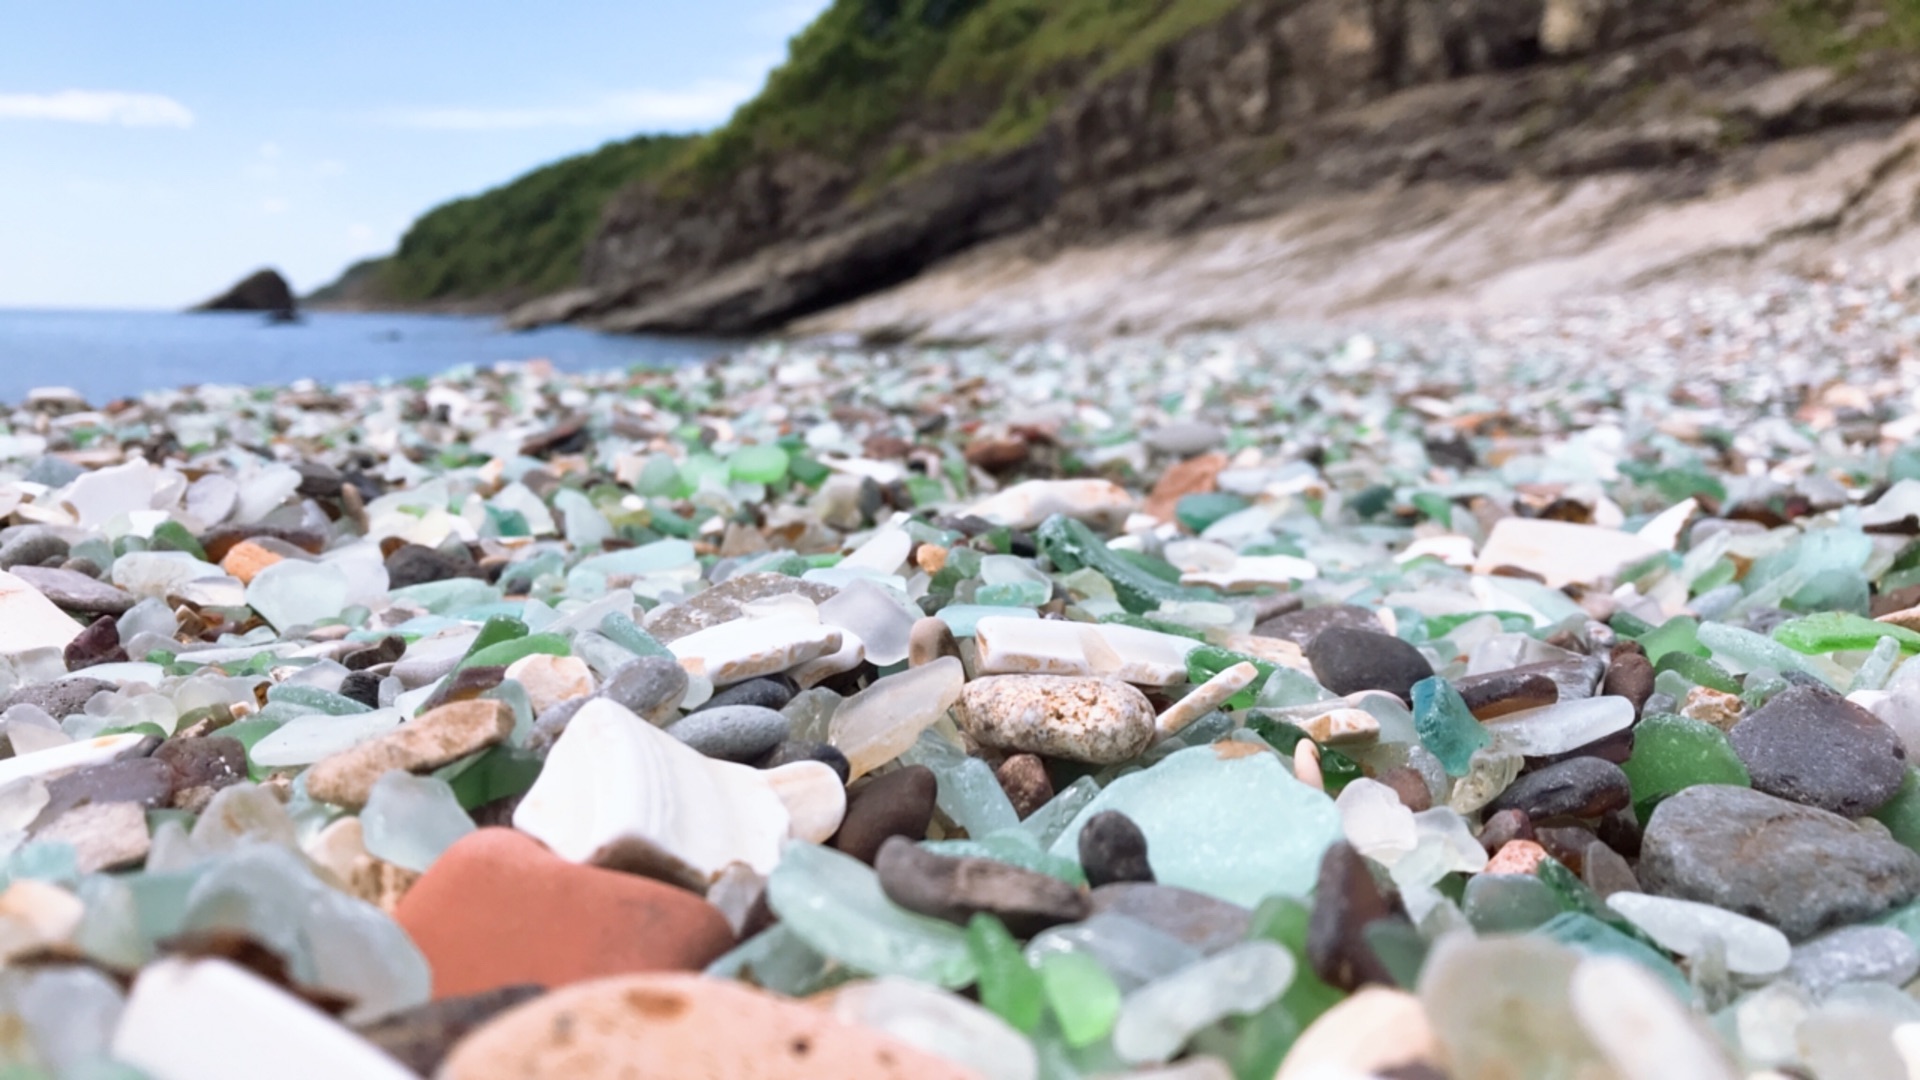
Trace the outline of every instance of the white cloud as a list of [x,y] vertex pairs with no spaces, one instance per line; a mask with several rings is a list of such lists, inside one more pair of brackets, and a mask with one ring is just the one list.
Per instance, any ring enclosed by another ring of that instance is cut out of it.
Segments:
[[172,98],[156,94],[98,91],[68,90],[49,94],[0,94],[0,119],[42,120],[98,124],[114,124],[126,127],[192,127],[195,117],[187,107]]
[[756,84],[741,80],[709,80],[680,91],[642,90],[606,96],[593,102],[572,106],[504,108],[425,108],[388,110],[376,115],[379,122],[403,127],[455,131],[485,131],[556,127],[581,127],[604,128],[701,125],[718,123],[755,92]]

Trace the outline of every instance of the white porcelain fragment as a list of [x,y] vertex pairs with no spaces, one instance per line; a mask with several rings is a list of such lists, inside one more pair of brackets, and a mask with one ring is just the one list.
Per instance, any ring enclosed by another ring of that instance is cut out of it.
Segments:
[[1550,588],[1557,589],[1569,584],[1592,584],[1612,577],[1622,569],[1667,549],[1658,543],[1635,534],[1597,526],[1542,519],[1507,517],[1496,523],[1481,551],[1474,570],[1478,574],[1489,574],[1499,567],[1511,567],[1538,574]]
[[798,619],[784,617],[763,619],[735,619],[679,638],[667,646],[688,674],[703,675],[718,687],[760,676],[782,672],[810,660],[833,654],[842,648],[842,634],[838,629]]
[[82,628],[78,622],[61,610],[36,589],[15,575],[0,570],[0,656],[43,648],[62,649],[79,635]]

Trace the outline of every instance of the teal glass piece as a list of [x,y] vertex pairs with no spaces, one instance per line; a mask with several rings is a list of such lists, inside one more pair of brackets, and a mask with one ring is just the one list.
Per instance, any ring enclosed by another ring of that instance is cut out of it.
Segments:
[[1673,651],[1663,655],[1655,665],[1656,674],[1671,671],[1676,673],[1692,685],[1705,687],[1725,693],[1737,694],[1742,691],[1738,681],[1720,665],[1709,659],[1680,651]]
[[335,716],[353,715],[372,711],[362,702],[316,687],[297,684],[277,683],[270,688],[267,695],[269,703],[283,703],[300,706],[318,712]]
[[1241,496],[1225,493],[1200,493],[1182,496],[1175,505],[1175,517],[1183,525],[1195,533],[1201,533],[1221,519],[1245,509],[1251,504]]
[[1412,689],[1414,724],[1422,743],[1441,763],[1449,776],[1466,776],[1475,752],[1491,743],[1491,735],[1469,710],[1457,690],[1445,679],[1435,676],[1416,683]]
[[638,656],[644,657],[648,656],[669,657],[673,655],[667,647],[636,624],[632,618],[619,612],[613,612],[602,618],[599,629],[603,635]]
[[1036,532],[1039,547],[1056,569],[1065,572],[1086,568],[1094,569],[1111,581],[1121,604],[1129,613],[1142,614],[1156,610],[1163,602],[1214,599],[1213,592],[1188,588],[1167,581],[1115,553],[1084,523],[1056,514],[1043,523]]
[[1589,954],[1619,956],[1639,963],[1664,980],[1682,1001],[1691,1000],[1692,992],[1685,975],[1662,951],[1591,916],[1580,912],[1563,912],[1533,931],[1542,936]]

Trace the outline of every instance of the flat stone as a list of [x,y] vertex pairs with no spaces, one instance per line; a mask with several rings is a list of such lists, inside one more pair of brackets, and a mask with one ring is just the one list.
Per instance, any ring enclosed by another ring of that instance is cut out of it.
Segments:
[[1489,813],[1511,808],[1521,810],[1534,822],[1565,816],[1593,819],[1630,805],[1632,800],[1631,786],[1626,774],[1616,765],[1598,757],[1571,758],[1522,775],[1486,808]]
[[36,842],[65,843],[74,847],[76,869],[84,874],[127,868],[143,863],[151,847],[144,807],[135,802],[94,802],[69,809],[33,831],[32,837]]
[[1021,753],[1008,756],[995,770],[995,775],[1017,815],[1023,820],[1051,800],[1056,792],[1042,760],[1037,755]]
[[733,706],[755,706],[778,711],[791,702],[797,691],[791,680],[781,677],[765,677],[738,683],[718,691],[705,702],[691,711],[695,713]]
[[974,914],[985,912],[997,916],[1016,937],[1028,938],[1052,926],[1077,921],[1091,913],[1086,895],[1057,877],[989,859],[940,856],[903,837],[892,837],[883,843],[874,863],[881,888],[888,898],[907,910],[964,926]]
[[1671,796],[1656,808],[1645,829],[1637,875],[1648,892],[1712,904],[1777,926],[1793,940],[1802,940],[1831,927],[1859,922],[1920,896],[1920,856],[1886,836],[1884,830],[1857,825],[1839,815],[1744,788],[1701,784]]
[[612,975],[651,971],[698,970],[733,946],[734,934],[719,911],[693,893],[643,877],[577,864],[552,853],[533,837],[512,829],[484,828],[463,837],[444,852],[399,901],[395,917],[427,958],[433,973],[433,997],[443,999],[525,984],[555,987]]
[[503,701],[475,700],[442,705],[403,724],[400,728],[317,762],[306,773],[308,791],[315,799],[355,810],[364,807],[376,780],[391,769],[422,772],[440,767],[505,740],[514,726],[513,710]]
[[751,705],[733,705],[694,713],[668,726],[667,733],[706,756],[732,762],[751,763],[769,753],[787,739],[792,725],[789,718],[772,709]]
[[421,1076],[432,1075],[458,1041],[504,1011],[543,995],[545,988],[537,985],[521,984],[464,996],[443,998],[356,1028],[359,1035]]
[[701,889],[732,862],[743,862],[765,875],[777,864],[790,827],[789,815],[762,771],[706,757],[611,701],[595,700],[579,710],[552,749],[538,778],[513,813],[513,824],[570,861],[614,865]]
[[1394,986],[1393,974],[1366,940],[1365,930],[1372,922],[1395,917],[1397,907],[1380,891],[1365,860],[1352,845],[1341,840],[1328,847],[1322,859],[1307,934],[1306,957],[1314,972],[1329,985],[1349,992],[1367,984]]
[[1098,764],[1110,764],[1131,759],[1145,749],[1155,736],[1155,717],[1151,704],[1139,690],[1120,681],[1098,678],[1040,675],[982,677],[966,684],[956,716],[962,728],[979,743],[992,748]]
[[1483,721],[1511,713],[1556,704],[1559,699],[1559,686],[1553,679],[1543,673],[1518,669],[1465,677],[1455,681],[1454,686],[1468,709],[1476,718]]
[[1114,883],[1154,881],[1145,835],[1133,821],[1118,811],[1106,811],[1090,817],[1082,829],[1078,842],[1080,863],[1090,886],[1095,888]]
[[1736,724],[1729,734],[1729,742],[1748,771],[1756,790],[1851,817],[1868,815],[1890,801],[1899,791],[1906,774],[1906,751],[1895,732],[1870,712],[1829,691],[1794,685],[1774,695],[1764,706]]
[[1499,846],[1493,853],[1482,872],[1494,875],[1535,875],[1541,864],[1551,857],[1545,847],[1536,841],[1525,839],[1512,839]]
[[119,760],[74,770],[47,780],[48,802],[30,829],[41,828],[72,810],[92,804],[129,803],[143,809],[165,808],[170,804],[176,785],[176,775],[165,759],[148,757]]
[[655,724],[663,724],[677,715],[679,706],[686,695],[689,684],[687,672],[677,662],[665,657],[642,657],[621,666],[607,679],[598,692],[598,697],[614,702]]
[[1144,881],[1111,882],[1094,888],[1089,896],[1094,914],[1113,913],[1136,920],[1205,954],[1218,953],[1247,939],[1253,915],[1247,908],[1191,890]]
[[22,687],[0,701],[0,714],[17,705],[33,705],[43,710],[57,721],[71,715],[83,713],[87,702],[97,693],[118,691],[116,684],[93,678],[79,677]]
[[226,960],[171,957],[152,963],[139,973],[113,1036],[110,1054],[152,1080],[248,1080],[259,1077],[262,1059],[273,1058],[275,1076],[287,1080],[327,1080],[351,1076],[357,1080],[418,1080],[408,1070],[326,1014],[257,975]]
[[25,565],[12,567],[12,574],[34,588],[57,606],[67,611],[90,614],[119,615],[130,609],[138,600],[132,594],[88,575],[71,570]]
[[1794,947],[1784,977],[1819,999],[1843,984],[1868,982],[1904,986],[1920,974],[1920,949],[1906,933],[1892,926],[1852,926],[1835,930]]
[[1080,624],[1056,620],[1007,617],[987,617],[979,620],[974,631],[977,654],[976,669],[979,675],[1032,674],[1082,676],[1094,674],[1083,640],[1088,631]]
[[912,765],[872,778],[850,793],[847,814],[831,846],[871,866],[885,840],[897,836],[918,842],[926,837],[936,804],[937,782],[935,774],[926,766]]
[[1281,614],[1258,623],[1253,627],[1253,635],[1288,641],[1304,649],[1323,631],[1338,627],[1364,630],[1385,635],[1387,629],[1373,610],[1355,605],[1333,604],[1304,608]]
[[1330,692],[1343,696],[1366,690],[1383,690],[1410,701],[1413,685],[1434,675],[1431,665],[1415,647],[1388,634],[1337,625],[1317,634],[1305,651],[1316,678]]
[[644,619],[644,629],[663,643],[670,644],[691,634],[739,619],[744,604],[777,596],[800,595],[818,604],[833,598],[835,590],[827,586],[776,573],[753,573],[736,576],[701,592],[681,603],[655,609]]
[[836,1020],[826,1010],[753,989],[736,981],[685,975],[648,974],[605,979],[566,988],[507,1011],[456,1045],[437,1075],[442,1080],[522,1080],[529,1077],[563,1077],[567,1080],[633,1080],[637,1062],[644,1062],[648,1076],[746,1080],[981,1080],[968,1070],[877,1033]]

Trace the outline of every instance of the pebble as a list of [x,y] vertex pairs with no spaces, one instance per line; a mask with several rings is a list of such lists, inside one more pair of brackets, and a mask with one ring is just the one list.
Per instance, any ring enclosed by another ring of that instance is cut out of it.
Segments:
[[1383,690],[1410,702],[1413,685],[1434,675],[1431,664],[1415,647],[1388,634],[1346,626],[1335,626],[1318,633],[1305,650],[1316,680],[1334,694],[1345,695],[1367,690]]
[[1634,703],[1636,715],[1643,714],[1647,702],[1654,692],[1655,674],[1653,667],[1642,652],[1616,647],[1603,683],[1602,694],[1623,697]]
[[[748,680],[719,690],[709,699],[689,712],[695,713],[735,706],[754,706],[777,711],[785,708],[797,692],[790,681],[780,676]],[[652,708],[636,708],[635,704],[623,701],[623,705],[644,716],[658,708],[665,700],[664,693],[656,693]],[[639,704],[648,704],[643,699]]]
[[590,695],[595,689],[593,676],[586,663],[577,657],[562,657],[545,654],[534,654],[522,658],[507,666],[504,673],[505,678],[518,682],[526,693],[533,711],[537,714],[565,701]]
[[883,843],[891,837],[901,837],[917,841],[925,838],[935,809],[937,785],[933,771],[922,765],[910,765],[871,779],[850,792],[847,811],[839,832],[832,841],[834,848],[872,866]]
[[1036,754],[1011,754],[995,768],[995,776],[1015,813],[1020,819],[1024,820],[1053,799],[1056,793],[1043,761]]
[[1118,882],[1154,882],[1154,875],[1149,861],[1146,837],[1134,822],[1118,811],[1104,811],[1088,819],[1081,830],[1078,843],[1079,862],[1092,888]]
[[433,972],[433,998],[443,1000],[528,984],[552,988],[608,976],[651,971],[699,970],[735,944],[733,932],[719,912],[693,893],[643,877],[574,863],[555,855],[531,837],[511,829],[489,827],[472,832],[448,848],[400,899],[394,917],[425,955]]
[[1348,842],[1330,844],[1321,860],[1315,891],[1317,899],[1308,924],[1305,953],[1313,972],[1329,985],[1351,992],[1366,984],[1394,985],[1393,975],[1368,941],[1365,929],[1379,920],[1395,918],[1396,908],[1378,888],[1366,861]]
[[903,837],[891,837],[882,844],[873,864],[882,890],[889,900],[910,911],[962,925],[978,912],[995,915],[1017,938],[1028,938],[1054,925],[1078,921],[1091,913],[1086,895],[1058,878],[990,859],[942,857]]
[[1388,631],[1373,610],[1353,605],[1328,604],[1312,607],[1305,607],[1269,618],[1256,624],[1253,630],[1254,635],[1288,641],[1305,650],[1322,631],[1335,628],[1355,629],[1384,634]]
[[945,620],[930,616],[917,620],[912,626],[909,636],[909,666],[918,667],[945,656],[960,657],[958,642]]
[[46,781],[47,801],[33,827],[48,823],[72,810],[92,804],[128,803],[143,809],[166,808],[172,799],[179,779],[168,758],[132,757],[77,769],[54,776]]
[[416,1073],[425,1076],[432,1075],[454,1044],[501,1012],[539,996],[545,991],[543,987],[527,984],[506,987],[473,995],[440,999],[355,1029],[360,1036]]
[[1186,889],[1156,884],[1149,880],[1112,881],[1094,887],[1089,898],[1094,914],[1113,914],[1132,919],[1210,956],[1247,939],[1252,923],[1252,913],[1247,908]]
[[1144,694],[1128,684],[1111,679],[1043,675],[989,676],[968,682],[962,692],[958,720],[967,734],[986,747],[1096,764],[1109,764],[1133,758],[1155,737],[1155,714]]
[[1366,986],[1314,1019],[1287,1053],[1274,1080],[1313,1080],[1318,1077],[1375,1075],[1405,1076],[1411,1068],[1434,1065],[1438,1058],[1438,1046],[1419,1000],[1405,991],[1381,986]]
[[689,682],[687,672],[671,659],[660,657],[642,657],[624,665],[614,672],[599,689],[598,696],[611,701],[653,723],[660,724],[670,720],[687,694]]
[[1701,784],[1674,795],[1659,804],[1646,826],[1637,876],[1649,893],[1707,903],[1775,925],[1797,942],[1828,928],[1859,922],[1920,896],[1920,856],[1884,835],[1829,812],[1743,788]]
[[829,1012],[749,988],[737,982],[687,975],[646,974],[604,979],[569,987],[506,1011],[458,1043],[436,1074],[443,1080],[515,1080],[527,1077],[565,1077],[569,1080],[626,1080],[638,1061],[661,1077],[726,1077],[730,1080],[813,1080],[827,1076],[852,1080],[978,1080],[969,1070],[882,1035],[834,1019]]
[[1540,672],[1513,669],[1463,678],[1455,681],[1454,686],[1469,711],[1477,719],[1484,721],[1527,709],[1541,708],[1557,703],[1559,699],[1559,686],[1552,678]]
[[665,729],[667,733],[702,754],[725,761],[751,763],[770,753],[788,739],[791,727],[789,718],[773,709],[752,705],[733,705],[703,710],[671,724]]
[[390,769],[421,772],[440,767],[502,741],[511,733],[514,721],[512,710],[503,702],[473,700],[443,705],[416,717],[389,733],[369,740],[315,763],[306,773],[307,789],[315,799],[355,810],[365,805],[376,781]]
[[137,802],[94,802],[69,809],[34,830],[33,839],[45,843],[63,843],[73,846],[76,871],[87,874],[123,869],[143,863],[151,847],[145,809]]
[[10,569],[13,575],[35,589],[57,606],[70,612],[101,615],[122,615],[138,601],[132,594],[87,575],[72,570],[28,565],[16,565]]
[[808,760],[784,764],[764,770],[764,776],[788,812],[790,819],[790,836],[814,844],[824,843],[837,832],[844,820],[847,807],[845,781],[840,773],[825,763]]
[[833,598],[834,589],[783,574],[749,573],[737,575],[702,591],[682,603],[661,607],[649,612],[644,622],[645,629],[660,641],[671,644],[692,634],[740,619],[745,604],[786,596],[803,597],[817,605]]
[[72,715],[84,712],[88,701],[98,693],[112,693],[118,690],[117,684],[93,678],[81,677],[64,679],[25,686],[15,691],[0,701],[0,714],[17,705],[31,705],[43,710],[57,721]]
[[1904,987],[1920,974],[1920,947],[1904,932],[1894,927],[1862,925],[1834,930],[1794,947],[1784,977],[1818,999],[1847,983],[1882,983]]
[[1514,808],[1524,812],[1531,821],[1540,822],[1563,816],[1594,819],[1629,805],[1631,801],[1631,786],[1627,776],[1617,765],[1599,758],[1582,756],[1570,758],[1525,774],[1487,806],[1488,813]]
[[1789,687],[1769,699],[1766,705],[1741,720],[1729,733],[1729,742],[1749,773],[1756,790],[1853,818],[1878,810],[1898,793],[1907,773],[1905,748],[1894,731],[1869,712],[1831,692],[1808,687]]

